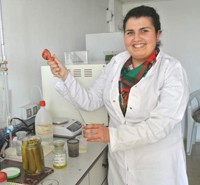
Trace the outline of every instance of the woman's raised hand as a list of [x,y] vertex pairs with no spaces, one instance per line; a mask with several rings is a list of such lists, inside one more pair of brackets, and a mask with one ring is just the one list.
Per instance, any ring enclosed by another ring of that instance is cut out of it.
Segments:
[[50,67],[51,71],[53,74],[55,76],[62,79],[62,80],[66,80],[68,73],[68,71],[66,67],[59,61],[55,55],[51,55],[50,51],[48,49],[44,49],[42,53],[42,56],[46,61],[47,59],[47,63]]

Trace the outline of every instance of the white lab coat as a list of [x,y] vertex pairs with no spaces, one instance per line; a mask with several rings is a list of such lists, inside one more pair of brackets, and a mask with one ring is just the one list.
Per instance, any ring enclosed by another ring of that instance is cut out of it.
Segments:
[[[58,92],[70,101],[71,96],[81,109],[88,111],[92,111],[104,105],[106,106],[110,117],[109,126],[110,139],[108,156],[109,162],[108,179],[109,185],[188,185],[188,181],[186,171],[185,153],[184,149],[182,133],[181,121],[184,115],[189,96],[188,81],[184,70],[179,61],[160,51],[157,57],[157,61],[148,72],[146,76],[139,81],[136,85],[131,88],[128,103],[126,115],[124,117],[120,108],[119,101],[119,94],[118,81],[120,76],[120,72],[123,65],[130,56],[128,52],[124,52],[116,55],[106,67],[90,89],[86,89],[80,86],[70,73],[67,79],[64,83],[61,79],[56,85]],[[70,98],[67,94],[70,93]]]

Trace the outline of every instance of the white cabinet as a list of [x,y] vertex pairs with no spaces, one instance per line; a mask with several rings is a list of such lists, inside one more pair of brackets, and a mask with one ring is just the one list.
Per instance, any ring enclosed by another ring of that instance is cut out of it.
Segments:
[[107,159],[107,150],[105,150],[96,162],[89,172],[89,177],[90,185],[101,185],[106,181],[107,175],[107,170],[108,166]]
[[84,178],[79,184],[80,185],[89,185],[90,184],[89,181],[89,174],[87,174]]
[[106,178],[102,185],[108,185],[107,179]]
[[107,185],[107,171],[108,167],[107,156],[107,150],[106,148],[103,152],[96,160],[89,171],[88,172],[88,173],[79,184],[80,185]]

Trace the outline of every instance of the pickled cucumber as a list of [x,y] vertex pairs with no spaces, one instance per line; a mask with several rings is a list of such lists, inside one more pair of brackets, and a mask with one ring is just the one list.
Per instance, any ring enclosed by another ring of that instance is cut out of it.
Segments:
[[36,147],[32,149],[33,153],[33,155],[35,163],[37,169],[37,173],[41,173],[43,170],[44,166],[44,162],[42,157],[41,152],[42,149],[38,147]]
[[26,172],[28,169],[28,158],[26,150],[28,143],[28,141],[24,141],[22,147],[22,158],[23,164],[23,168]]
[[36,163],[34,158],[33,151],[28,149],[25,151],[27,151],[28,161],[28,168],[27,172],[30,174],[32,174],[36,173]]

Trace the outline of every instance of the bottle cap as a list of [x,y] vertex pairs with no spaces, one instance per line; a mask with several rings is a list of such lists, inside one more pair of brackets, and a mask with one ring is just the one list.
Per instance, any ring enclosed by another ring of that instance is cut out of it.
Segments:
[[61,140],[57,140],[53,142],[54,146],[57,147],[63,147],[65,143],[65,141]]
[[15,178],[19,176],[21,171],[19,168],[15,167],[8,167],[6,168],[5,168],[1,171],[5,173],[6,173],[6,177],[7,179],[11,179]]
[[5,172],[0,172],[0,183],[3,182],[5,182],[7,179],[7,173]]
[[46,104],[44,100],[41,100],[40,102],[40,106],[45,106]]

